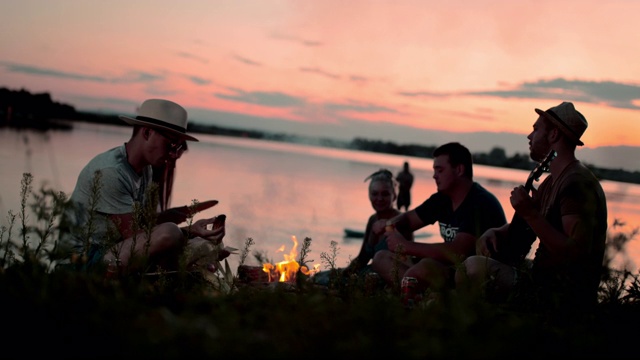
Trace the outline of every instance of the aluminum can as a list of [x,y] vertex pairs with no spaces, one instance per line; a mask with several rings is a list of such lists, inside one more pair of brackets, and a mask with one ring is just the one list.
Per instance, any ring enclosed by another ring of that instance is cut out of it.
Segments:
[[408,308],[412,308],[415,304],[417,299],[416,300],[417,294],[417,286],[418,280],[414,277],[403,277],[401,283],[401,299],[404,306]]
[[119,260],[112,260],[114,261],[109,261],[107,267],[105,275],[105,280],[116,280],[119,278],[121,269]]

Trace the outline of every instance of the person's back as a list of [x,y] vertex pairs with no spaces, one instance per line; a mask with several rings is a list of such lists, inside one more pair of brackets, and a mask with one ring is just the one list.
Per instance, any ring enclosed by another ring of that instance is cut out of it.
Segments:
[[399,186],[398,190],[397,205],[397,210],[402,210],[403,207],[407,212],[411,204],[411,190],[414,180],[414,175],[410,172],[409,167],[409,163],[405,161],[403,165],[403,169],[396,175],[396,180]]
[[[114,243],[121,239],[121,235],[109,218],[108,214],[125,214],[131,212],[135,202],[143,203],[144,193],[151,182],[152,175],[151,168],[146,168],[139,174],[126,164],[127,155],[124,145],[120,145],[96,156],[81,170],[75,187],[70,198],[70,205],[65,215],[65,226],[69,228],[64,234],[64,241],[70,246],[73,251],[79,254],[84,252],[93,253],[90,249],[93,244]],[[105,195],[114,192],[117,185],[119,193],[126,193],[130,196],[116,197]],[[133,182],[120,182],[120,178],[130,178]]]

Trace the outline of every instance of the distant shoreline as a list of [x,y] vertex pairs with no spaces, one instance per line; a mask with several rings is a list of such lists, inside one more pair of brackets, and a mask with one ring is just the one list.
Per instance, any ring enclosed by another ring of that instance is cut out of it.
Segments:
[[[436,146],[411,145],[401,145],[393,143],[359,138],[351,141],[342,141],[333,139],[305,137],[295,135],[271,133],[253,130],[224,128],[217,126],[200,124],[196,122],[189,123],[188,131],[195,134],[219,135],[224,136],[249,138],[301,144],[308,144],[331,148],[350,149],[369,152],[429,158]],[[29,128],[42,131],[55,130],[69,131],[73,129],[73,124],[79,122],[93,124],[108,124],[118,126],[128,126],[120,120],[118,116],[83,112],[78,112],[76,116],[35,121],[15,122],[7,127],[18,128]],[[530,159],[528,154],[516,154],[511,157],[506,157],[504,150],[497,146],[489,153],[473,153],[474,164],[513,169],[532,170],[535,165]],[[599,179],[636,184],[640,184],[640,171],[631,172],[621,169],[606,169],[587,164]]]
[[[114,114],[103,114],[76,110],[73,106],[52,101],[49,93],[33,94],[25,90],[12,90],[0,87],[0,128],[7,127],[21,129],[33,129],[38,131],[61,130],[72,130],[74,122],[96,123],[128,126]],[[347,149],[397,155],[430,158],[436,147],[413,144],[402,144],[362,138],[355,138],[350,141],[276,133],[255,130],[227,128],[213,125],[206,125],[191,121],[188,126],[188,131],[194,133],[240,137],[312,145],[331,148]],[[517,154],[507,157],[505,149],[496,145],[488,153],[472,152],[474,164],[531,171],[537,165],[529,158],[529,154]],[[640,184],[640,171],[631,171],[598,167],[583,161],[599,179],[636,184]]]
[[[224,128],[212,125],[204,125],[194,122],[189,124],[188,131],[194,133],[260,139],[292,143],[305,144],[334,148],[349,149],[379,153],[430,158],[432,153],[436,146],[427,146],[410,144],[404,145],[381,141],[358,138],[351,141],[345,141],[323,138],[315,138],[284,134],[271,133],[253,130]],[[532,170],[536,164],[529,159],[529,154],[516,154],[511,157],[506,157],[503,150],[497,146],[489,153],[473,153],[475,164],[513,169]],[[640,171],[631,172],[623,169],[608,169],[586,164],[599,179],[636,184],[640,184]],[[86,113],[86,115],[95,116],[98,122],[126,126],[116,115],[99,115]],[[88,120],[87,122],[97,122]]]

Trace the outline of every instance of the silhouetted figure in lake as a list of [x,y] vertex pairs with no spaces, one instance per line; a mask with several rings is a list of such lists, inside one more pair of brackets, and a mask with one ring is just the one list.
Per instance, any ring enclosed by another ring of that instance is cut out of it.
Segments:
[[414,177],[409,168],[409,163],[405,160],[402,170],[397,174],[396,179],[399,185],[397,201],[397,210],[402,210],[403,206],[405,211],[408,211],[409,207],[411,203],[411,189],[414,181]]

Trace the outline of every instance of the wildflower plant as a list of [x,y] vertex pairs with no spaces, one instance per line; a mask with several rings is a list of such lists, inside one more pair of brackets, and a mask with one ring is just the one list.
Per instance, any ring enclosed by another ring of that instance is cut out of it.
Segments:
[[[626,248],[627,244],[635,238],[640,230],[638,227],[628,228],[627,223],[615,218],[613,223],[607,234],[607,240],[604,259],[602,267],[603,273],[598,293],[600,303],[614,304],[635,303],[640,302],[640,282],[639,278],[640,274],[634,272],[634,265],[631,260],[627,258]],[[620,264],[614,264],[617,258]]]
[[249,253],[251,246],[255,244],[255,242],[252,237],[248,237],[245,241],[243,248],[241,251],[240,256],[239,265],[244,265],[246,261],[246,259]]
[[327,269],[331,270],[335,270],[337,267],[336,263],[339,252],[338,242],[332,240],[330,243],[330,252],[321,252],[320,257],[321,261],[325,267]]
[[[0,230],[0,244],[2,244],[2,257],[0,261],[0,266],[2,270],[11,265],[15,260],[15,246],[13,242],[11,237],[13,228],[16,220],[17,214],[13,213],[10,209],[7,216],[9,227],[3,226]],[[6,240],[4,239],[6,234]]]
[[329,288],[343,288],[342,275],[342,270],[338,268],[337,264],[337,260],[339,252],[338,242],[332,240],[330,243],[330,252],[321,252],[320,257],[321,261],[325,268],[329,270]]

